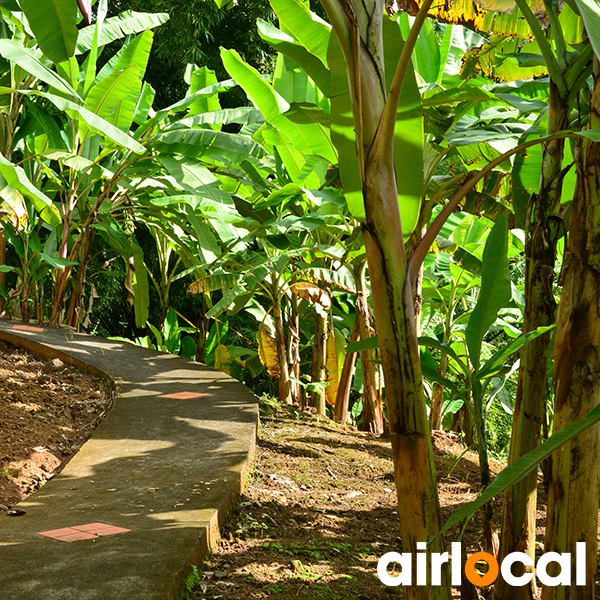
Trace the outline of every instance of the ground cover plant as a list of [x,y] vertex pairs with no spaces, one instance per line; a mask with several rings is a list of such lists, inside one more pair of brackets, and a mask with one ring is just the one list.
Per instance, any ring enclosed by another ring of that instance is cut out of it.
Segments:
[[[0,209],[5,229],[0,246],[2,308],[8,316],[102,332],[206,362],[246,382],[259,392],[275,391],[281,403],[317,412],[391,438],[401,537],[409,548],[426,538],[435,552],[443,549],[442,522],[430,430],[451,429],[478,452],[482,488],[505,493],[500,529],[490,503],[482,505],[483,548],[501,558],[518,548],[534,557],[538,463],[542,467],[549,491],[546,551],[573,552],[577,540],[587,540],[587,587],[543,587],[542,598],[592,598],[596,567],[598,368],[596,265],[598,104],[597,67],[599,6],[595,0],[574,0],[565,4],[490,1],[483,4],[414,2],[404,13],[388,3],[323,0],[320,15],[300,0],[271,0],[275,20],[257,20],[257,33],[275,52],[274,72],[261,73],[224,41],[219,55],[228,78],[220,81],[204,63],[186,67],[187,96],[165,107],[154,104],[155,92],[145,79],[155,31],[170,15],[130,12],[108,17],[106,1],[98,0],[93,24],[78,26],[75,2],[57,7],[49,1],[3,4],[3,63]],[[492,439],[503,439],[511,466],[493,482],[487,459]],[[499,579],[493,597],[532,598],[538,594],[535,584],[510,588]],[[448,581],[440,586],[409,587],[408,598],[449,598]],[[223,109],[220,94],[235,87],[249,105]],[[105,318],[108,288],[119,298],[118,324]],[[508,418],[513,420],[509,449],[500,429]],[[62,27],[51,27],[39,17],[46,10]],[[471,517],[476,504],[457,513],[455,520]]]

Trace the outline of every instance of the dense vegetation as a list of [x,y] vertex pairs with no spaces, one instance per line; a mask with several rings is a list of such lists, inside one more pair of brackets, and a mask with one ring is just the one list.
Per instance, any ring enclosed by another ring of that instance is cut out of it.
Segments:
[[[451,427],[479,452],[483,496],[457,513],[444,528],[481,510],[486,550],[501,557],[517,549],[534,556],[537,465],[542,464],[550,489],[546,550],[572,553],[578,540],[588,541],[587,586],[544,587],[542,598],[593,598],[598,498],[599,341],[597,262],[598,166],[600,95],[594,67],[600,46],[600,6],[593,0],[530,7],[527,1],[489,3],[473,12],[470,2],[433,7],[431,0],[390,16],[381,2],[321,2],[329,23],[300,0],[271,0],[270,7],[240,2],[267,17],[241,36],[245,50],[227,49],[231,22],[225,7],[191,3],[169,30],[169,14],[127,11],[110,17],[106,0],[99,0],[94,25],[76,24],[76,5],[54,9],[51,0],[2,3],[0,151],[0,215],[5,229],[0,245],[0,291],[5,315],[115,336],[208,363],[279,399],[391,437],[403,540],[407,549],[428,538],[442,552],[441,526],[429,430]],[[508,449],[512,468],[491,480],[487,454]],[[407,589],[409,598],[449,598],[449,583]],[[510,588],[498,580],[495,598],[534,598],[536,584]],[[500,539],[487,499],[506,489]],[[200,41],[192,29],[209,25],[227,38]],[[248,106],[221,106],[221,96],[233,88]],[[169,7],[170,2],[127,2],[134,9]],[[273,65],[255,36],[272,49]]]

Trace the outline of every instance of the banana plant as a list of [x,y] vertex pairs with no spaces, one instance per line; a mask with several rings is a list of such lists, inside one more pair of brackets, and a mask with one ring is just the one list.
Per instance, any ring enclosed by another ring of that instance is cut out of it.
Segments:
[[[487,2],[482,10],[473,15],[460,3],[431,7],[430,14],[450,23],[470,22],[480,31],[493,31],[493,36],[467,52],[460,77],[469,78],[477,70],[504,80],[549,74],[549,97],[543,99],[545,115],[535,124],[549,134],[580,125],[570,123],[579,93],[586,93],[587,83],[592,67],[592,53],[590,45],[582,44],[583,22],[577,2],[558,6],[548,1],[537,7],[526,0],[511,2]],[[526,253],[529,258],[526,264],[525,313],[525,332],[554,322],[555,304],[551,286],[556,258],[556,245],[563,232],[561,194],[569,201],[572,194],[573,168],[569,174],[570,150],[563,139],[555,138],[542,149],[516,155],[513,176],[513,205],[518,226],[526,230]],[[509,460],[515,460],[537,446],[540,439],[540,426],[545,408],[545,381],[548,363],[547,350],[549,339],[545,334],[523,348],[515,408],[513,433]],[[535,552],[535,501],[537,480],[533,473],[505,496],[505,502],[500,557],[524,548],[532,559]],[[494,595],[497,600],[510,597],[525,600],[536,597],[535,579],[528,586],[513,587],[500,580],[495,587]],[[519,101],[522,106],[532,106],[531,98],[523,95]],[[524,133],[521,142],[537,135],[534,129]],[[524,82],[524,87],[533,87],[537,82]],[[549,25],[552,35],[544,24],[544,19]]]
[[[526,333],[509,342],[497,351],[488,360],[483,360],[483,341],[487,333],[496,320],[499,312],[512,298],[510,277],[508,267],[508,219],[506,215],[500,215],[488,235],[483,252],[481,264],[481,285],[475,306],[469,316],[464,332],[464,344],[468,361],[463,360],[451,345],[431,338],[420,338],[420,342],[445,352],[460,370],[469,396],[465,398],[465,405],[472,411],[475,427],[482,487],[485,488],[491,481],[487,451],[486,428],[486,414],[489,404],[490,388],[494,388],[493,395],[497,394],[511,369],[506,366],[506,361],[527,343],[553,328],[540,328],[532,332]],[[483,524],[485,548],[489,553],[497,553],[498,539],[493,524],[491,505],[487,504],[483,514]]]
[[[28,322],[32,314],[38,321],[42,321],[43,287],[43,281],[53,269],[62,270],[73,263],[57,256],[57,247],[56,228],[51,228],[48,224],[44,224],[34,210],[32,205],[28,205],[27,225],[20,224],[16,228],[9,224],[5,225],[3,233],[4,237],[13,249],[18,259],[18,266],[12,266],[4,264],[0,265],[0,271],[4,273],[13,273],[18,277],[16,287],[9,294],[2,288],[0,292],[8,303],[7,309],[14,316]],[[43,245],[38,231],[48,228]],[[30,305],[33,301],[34,308],[33,313]]]

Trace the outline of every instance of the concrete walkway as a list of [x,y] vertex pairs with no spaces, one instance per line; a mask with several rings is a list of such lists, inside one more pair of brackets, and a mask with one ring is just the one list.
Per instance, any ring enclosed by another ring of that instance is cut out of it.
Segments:
[[[258,410],[255,396],[235,379],[198,363],[119,342],[101,339],[60,329],[40,328],[0,319],[0,339],[47,356],[56,357],[89,372],[108,376],[116,382],[115,404],[105,420],[63,471],[18,506],[28,512],[19,518],[0,514],[0,600],[176,600],[186,570],[201,559],[208,545],[214,542],[230,501],[239,490],[255,445]],[[116,534],[69,542],[40,535],[44,531],[101,523],[131,531]]]

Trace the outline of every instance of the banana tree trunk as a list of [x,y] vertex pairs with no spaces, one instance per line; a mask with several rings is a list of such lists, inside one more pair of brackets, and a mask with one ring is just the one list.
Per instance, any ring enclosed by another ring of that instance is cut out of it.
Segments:
[[273,308],[273,315],[275,327],[275,335],[278,361],[279,365],[279,398],[281,402],[290,405],[292,401],[288,366],[286,348],[281,301],[277,295],[277,299],[274,303]]
[[[584,140],[575,153],[578,180],[570,221],[570,233],[561,278],[563,286],[558,312],[554,354],[554,387],[555,393],[554,432],[581,418],[600,403],[600,380],[598,369],[600,362],[600,279],[599,275],[600,253],[600,242],[598,238],[600,207],[600,144]],[[543,586],[542,600],[594,600],[594,582],[597,565],[597,529],[600,475],[599,469],[600,427],[596,425],[586,430],[552,456],[552,480],[549,486],[545,552],[570,552],[575,556],[576,542],[586,542],[586,585],[576,585],[574,575],[570,586]],[[600,127],[600,78],[597,74],[590,102],[589,128]]]
[[210,307],[210,293],[206,292],[201,295],[202,299],[197,321],[196,326],[195,342],[196,344],[196,362],[204,362],[205,360],[206,342],[209,329],[209,321],[205,316]]
[[454,415],[452,423],[451,430],[459,434],[464,434],[464,442],[467,447],[473,446],[476,442],[476,436],[472,409],[465,404],[468,402],[472,403],[468,393],[465,402]]
[[[384,0],[321,0],[344,54],[356,134],[356,144],[366,218],[362,224],[370,276],[374,309],[386,388],[386,405],[391,437],[401,536],[403,551],[414,552],[417,543],[432,539],[440,531],[441,519],[431,438],[428,424],[416,332],[414,292],[403,243],[404,236],[400,219],[398,191],[394,163],[394,139],[398,102],[414,46],[432,0],[425,0],[414,21],[397,64],[389,92],[385,88],[383,37]],[[443,570],[441,585],[406,586],[407,600],[449,600],[451,596],[447,570]],[[443,552],[443,541],[440,535],[429,546],[431,552]]]
[[[480,469],[480,477],[482,490],[488,486],[491,480],[491,476],[487,446],[486,425],[484,410],[484,398],[480,383],[476,382],[473,391],[474,419],[475,423]],[[493,517],[494,517],[493,503],[491,501],[483,506],[481,510],[484,550],[494,556],[498,556],[499,544],[498,536]]]
[[[317,311],[315,318],[315,333],[313,343],[312,367],[311,376],[312,383],[324,383],[327,379],[325,375],[326,363],[327,341],[327,316],[321,314]],[[319,414],[326,415],[326,404],[324,391],[320,390],[313,390],[311,393],[311,402]]]
[[[295,294],[291,294],[290,302],[291,308],[291,312],[288,324],[288,349],[290,370],[294,378],[299,381],[300,379],[300,365],[299,342],[299,323],[298,302]],[[291,393],[293,401],[301,407],[303,406],[302,388],[297,382],[291,382]]]
[[[432,430],[437,430],[441,429],[442,421],[443,399],[444,386],[440,383],[436,383],[434,389],[433,397],[431,406],[430,417],[429,415],[430,426]],[[438,366],[438,371],[443,378],[446,373],[448,359],[446,351],[441,353],[439,368]]]
[[[375,369],[374,354],[372,350],[365,350],[360,353],[362,366],[363,382],[363,429],[379,435],[382,434],[384,429],[382,404],[377,392],[377,383],[375,373]],[[357,320],[359,324],[360,339],[366,339],[374,335],[375,331],[371,326],[369,315],[369,307],[364,290],[357,291],[356,302]]]
[[[2,232],[0,232],[0,265],[6,265],[6,240]],[[2,297],[0,297],[0,314],[1,316],[5,309],[5,299]],[[5,273],[0,271],[0,285],[3,289],[5,286]]]
[[[551,325],[554,321],[555,303],[552,289],[557,241],[563,225],[555,215],[560,206],[563,176],[562,169],[564,140],[555,140],[544,146],[539,196],[533,198],[534,203],[529,212],[526,226],[525,305],[523,332],[527,333],[541,326]],[[546,386],[548,363],[546,353],[550,334],[544,334],[526,344],[521,351],[519,372],[509,456],[509,464],[538,446],[546,408]],[[535,554],[537,472],[533,473],[518,484],[505,492],[500,543],[500,559],[515,551],[527,553],[533,561]],[[556,86],[550,83],[548,134],[559,131],[567,127],[568,106],[561,99]],[[527,586],[510,586],[500,577],[494,588],[494,600],[532,600],[537,597],[535,577]],[[513,567],[514,576],[521,576],[528,568],[517,562]]]
[[[369,262],[381,357],[386,381],[386,404],[390,429],[400,524],[400,534],[403,544],[403,551],[414,551],[417,542],[432,538],[439,530],[441,522],[432,447],[420,370],[419,352],[417,344],[414,317],[413,295],[409,285],[405,292],[401,264],[397,264],[393,252],[388,252],[393,246],[389,237],[399,232],[389,225],[394,222],[386,218],[383,223],[376,219],[370,220],[367,212],[367,232],[365,237]],[[444,571],[443,586],[408,586],[406,592],[408,600],[449,600],[451,596],[447,575]],[[443,552],[441,537],[431,545],[431,552]]]
[[92,243],[95,236],[95,230],[91,229],[87,233],[85,241],[82,247],[82,253],[80,259],[80,263],[73,291],[71,295],[69,307],[65,321],[68,326],[78,328],[80,323],[80,316],[81,306],[86,278],[86,271],[90,256]]
[[[333,412],[333,417],[336,422],[344,424],[346,423],[348,416],[349,399],[355,368],[357,356],[357,352],[347,352],[344,359],[343,367],[341,372],[340,379]],[[359,338],[360,324],[357,316],[354,324],[349,343],[355,343]]]

